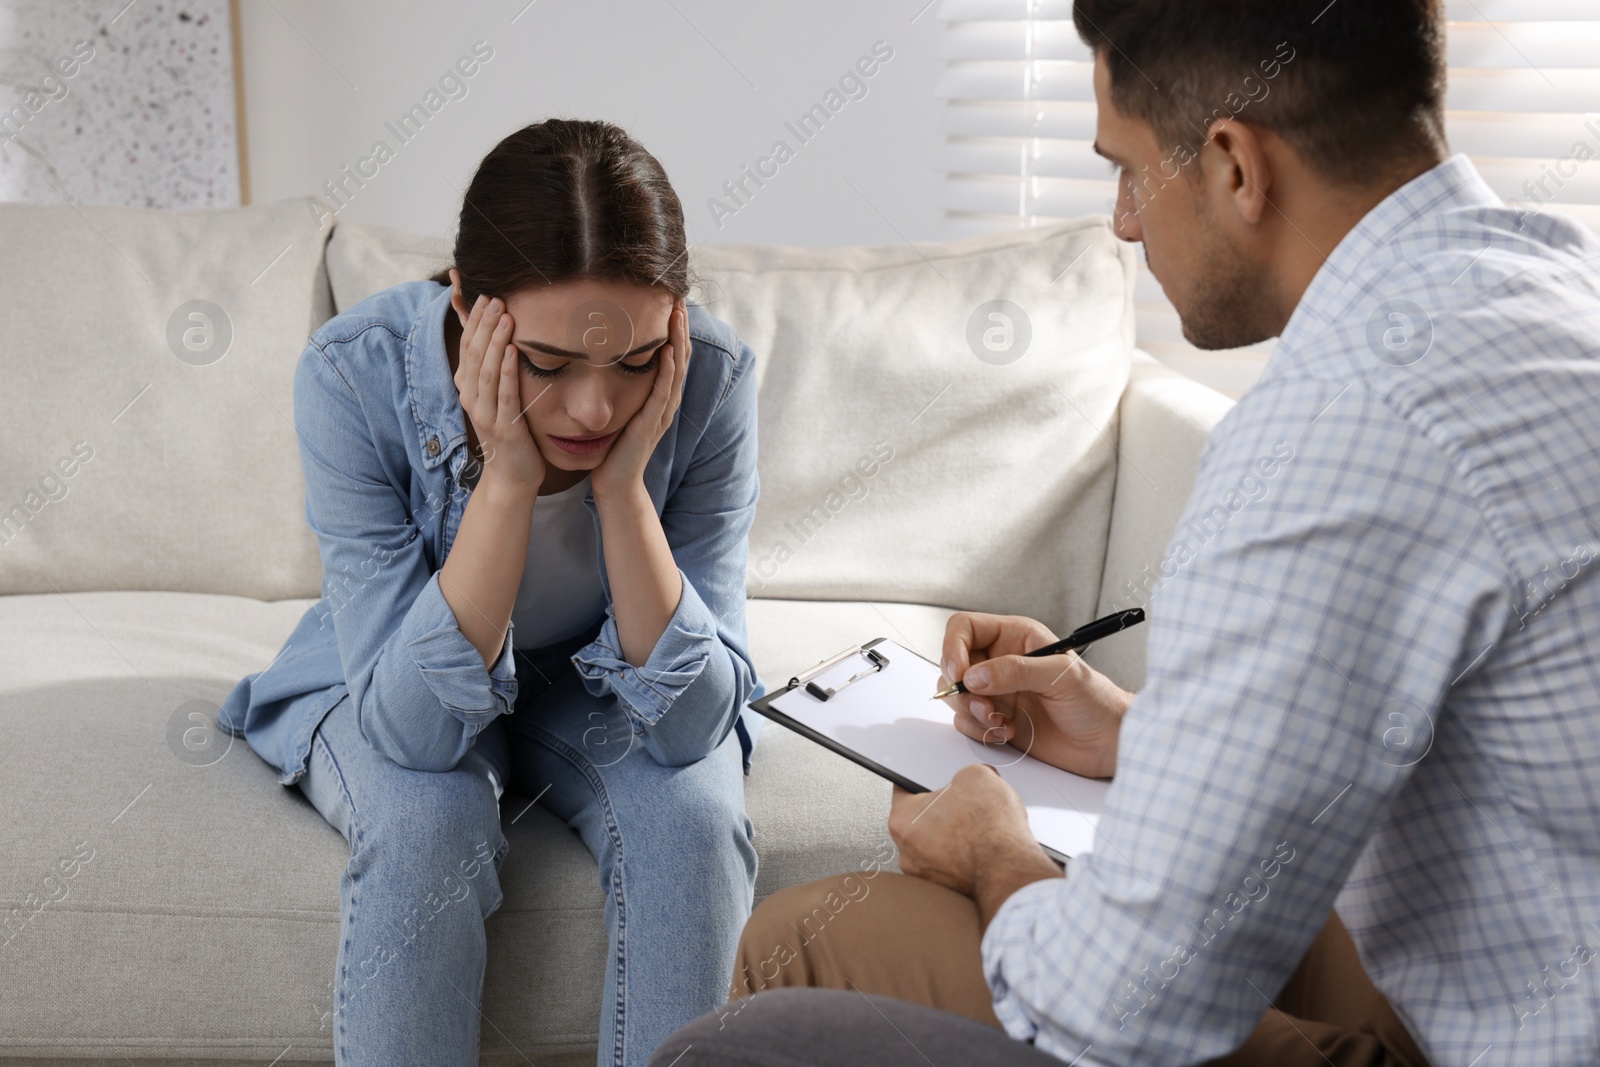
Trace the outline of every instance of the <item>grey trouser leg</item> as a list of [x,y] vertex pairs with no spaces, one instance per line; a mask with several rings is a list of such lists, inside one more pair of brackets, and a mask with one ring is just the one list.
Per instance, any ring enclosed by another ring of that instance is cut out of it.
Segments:
[[706,1014],[677,1030],[656,1050],[649,1067],[730,1067],[735,1064],[762,1067],[833,1067],[842,1063],[858,1067],[917,1067],[980,1064],[1001,1067],[1061,1067],[1061,1061],[973,1019],[893,999],[843,990],[792,988],[761,992],[728,1010]]

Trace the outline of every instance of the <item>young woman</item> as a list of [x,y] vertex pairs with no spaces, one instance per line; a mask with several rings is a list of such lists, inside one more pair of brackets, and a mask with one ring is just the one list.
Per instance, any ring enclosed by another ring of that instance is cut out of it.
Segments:
[[682,209],[658,162],[622,130],[602,122],[551,120],[512,133],[483,160],[464,198],[452,269],[372,295],[316,330],[295,372],[295,416],[307,486],[307,518],[320,543],[325,589],[270,667],[241,681],[224,703],[218,724],[244,737],[349,840],[331,1027],[339,1065],[476,1064],[488,917],[503,900],[497,876],[508,849],[497,803],[508,786],[565,819],[597,858],[609,934],[598,1063],[641,1066],[666,1034],[725,1001],[738,937],[750,910],[757,862],[742,792],[757,725],[744,705],[764,692],[747,650],[744,609],[747,536],[757,498],[754,356],[728,326],[689,302]]

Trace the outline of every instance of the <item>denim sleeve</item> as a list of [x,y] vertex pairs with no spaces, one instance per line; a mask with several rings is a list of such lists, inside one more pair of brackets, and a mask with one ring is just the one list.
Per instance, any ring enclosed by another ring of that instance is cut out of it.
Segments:
[[635,668],[623,658],[613,605],[608,604],[604,623],[595,640],[572,657],[588,691],[596,697],[612,692],[641,727],[654,726],[688,686],[695,682],[710,661],[718,641],[716,621],[680,565],[683,591],[679,604],[644,665]]
[[380,453],[358,395],[325,352],[313,342],[302,354],[294,380],[295,419],[305,480],[307,521],[318,541],[324,572],[323,587],[345,677],[363,735],[373,747],[404,767],[442,772],[456,766],[484,725],[513,707],[517,691],[511,628],[491,670],[463,633],[425,556],[422,534]]
[[[683,593],[675,612],[644,665],[633,667],[623,658],[612,607],[595,640],[571,657],[589,694],[613,694],[642,733],[642,745],[656,759],[669,767],[690,763],[712,752],[733,728],[758,681],[747,643],[745,616],[745,579],[749,535],[758,496],[755,355],[743,342],[726,393],[699,436],[687,471],[664,505],[661,522],[683,580]],[[696,432],[692,419],[680,408],[677,432]]]

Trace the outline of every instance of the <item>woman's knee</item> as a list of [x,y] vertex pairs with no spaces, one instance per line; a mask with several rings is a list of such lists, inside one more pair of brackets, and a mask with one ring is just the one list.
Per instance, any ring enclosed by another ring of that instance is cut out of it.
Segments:
[[608,782],[606,795],[615,815],[624,852],[642,864],[687,876],[710,878],[721,872],[731,872],[742,881],[753,882],[757,860],[754,843],[755,829],[745,808],[742,773],[723,766],[720,751],[711,759],[683,769],[660,769],[631,783]]
[[467,770],[440,773],[396,769],[379,789],[367,788],[352,818],[351,863],[371,878],[382,878],[384,884],[425,906],[442,907],[443,902],[464,900],[469,894],[477,898],[482,918],[487,918],[503,900],[497,876],[508,847],[500,825],[498,801],[491,781]]
[[754,827],[746,809],[742,778],[706,773],[694,776],[694,786],[670,797],[669,804],[673,824],[678,827],[684,846],[712,851],[732,849],[753,851]]
[[656,724],[643,730],[638,736],[642,747],[657,764],[669,768],[682,768],[698,762],[714,753],[728,734],[711,734],[699,729],[667,723],[665,718]]

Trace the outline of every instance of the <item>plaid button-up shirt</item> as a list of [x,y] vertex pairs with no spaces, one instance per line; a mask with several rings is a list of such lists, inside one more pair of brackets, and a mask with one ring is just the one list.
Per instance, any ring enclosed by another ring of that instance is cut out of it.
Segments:
[[1077,1065],[1193,1063],[1238,1047],[1337,906],[1367,970],[1436,1067],[1600,1063],[1600,490],[1600,239],[1574,221],[1506,208],[1460,154],[1397,189],[1329,252],[1290,320],[1261,378],[1212,433],[1151,602],[1148,679],[1122,724],[1119,762],[1092,853],[1070,862],[1066,877],[1028,885],[1005,903],[983,938],[984,967],[1005,1029]]

